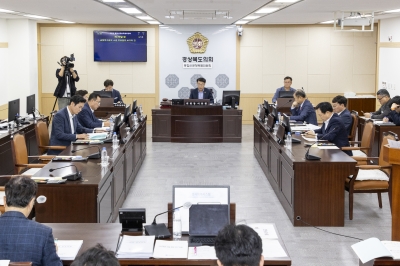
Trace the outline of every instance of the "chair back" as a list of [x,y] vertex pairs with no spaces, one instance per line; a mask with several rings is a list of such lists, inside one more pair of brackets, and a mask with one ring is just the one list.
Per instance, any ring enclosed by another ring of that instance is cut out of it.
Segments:
[[[381,146],[379,157],[379,165],[382,166],[387,166],[391,165],[390,163],[386,162],[383,158],[384,156],[382,150],[383,152],[383,149],[384,145],[388,144],[388,140],[396,140],[396,136],[398,135],[392,132],[384,132],[382,141]],[[389,174],[389,170],[387,169],[382,169],[388,174]]]
[[372,149],[374,141],[375,130],[375,126],[374,125],[373,120],[367,120],[365,123],[362,136],[361,139],[361,147],[365,147],[365,148],[360,150],[363,152],[369,157],[371,156]]
[[46,122],[42,120],[38,120],[35,127],[35,131],[38,148],[39,152],[41,155],[46,153],[47,151],[47,149],[42,147],[47,146],[49,146],[49,136],[48,127]]
[[358,123],[359,117],[357,112],[352,111],[351,113],[352,119],[352,123],[350,135],[348,137],[350,141],[355,141],[356,133],[357,133]]
[[[12,152],[14,164],[28,164],[28,153],[24,134],[20,132],[17,132],[13,137],[11,143],[12,148]],[[14,174],[18,174],[26,167],[20,167],[14,166]]]

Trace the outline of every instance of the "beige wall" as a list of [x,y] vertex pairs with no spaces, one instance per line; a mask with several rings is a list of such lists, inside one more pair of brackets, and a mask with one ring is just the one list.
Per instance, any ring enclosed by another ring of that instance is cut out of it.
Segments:
[[[41,112],[45,114],[49,114],[53,106],[55,99],[52,95],[57,85],[57,79],[55,76],[55,70],[59,67],[57,63],[63,55],[69,55],[74,53],[76,58],[75,67],[80,77],[80,81],[76,84],[77,88],[89,91],[99,90],[104,88],[103,83],[105,79],[112,79],[114,82],[114,87],[121,92],[124,101],[129,103],[138,98],[138,104],[142,104],[145,114],[151,114],[151,109],[156,105],[158,97],[158,26],[146,25],[61,25],[38,24],[39,46],[39,65],[40,73],[39,88]],[[133,63],[125,62],[94,62],[93,57],[93,30],[144,30],[148,32],[147,49],[147,62],[137,62]],[[151,122],[151,115],[149,119]]]

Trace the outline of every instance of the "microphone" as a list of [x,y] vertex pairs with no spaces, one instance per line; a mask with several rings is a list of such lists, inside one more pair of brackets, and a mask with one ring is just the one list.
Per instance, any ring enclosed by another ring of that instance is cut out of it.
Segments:
[[283,104],[282,103],[282,107],[285,107],[287,104],[292,102],[293,100],[294,99],[289,99],[288,101]]
[[72,166],[75,167],[76,172],[62,177],[62,179],[66,179],[71,181],[75,181],[82,178],[82,174],[78,169],[76,166],[71,164],[72,165],[68,165],[61,167],[57,168],[53,168],[49,169],[49,172],[52,172],[56,170]]
[[[310,149],[313,145],[319,141],[318,139],[317,141],[311,144],[308,149],[305,155],[305,159],[308,160],[320,160],[321,158],[317,156],[313,155],[310,155],[309,153]],[[321,140],[325,137],[331,133],[336,130],[336,126],[334,129],[329,132],[325,133],[321,138],[320,140]]]
[[174,208],[158,214],[154,217],[154,219],[152,223],[152,225],[156,225],[156,217],[162,214],[170,212],[174,210],[179,209],[183,207],[186,209],[188,209],[192,206],[191,202],[185,202],[184,205]]
[[91,145],[93,146],[88,146],[84,148],[79,149],[71,150],[71,153],[75,153],[77,151],[88,149],[92,147],[96,147],[98,150],[98,152],[96,153],[91,154],[86,158],[91,159],[97,159],[101,158],[101,152],[99,147],[97,146],[95,146]]

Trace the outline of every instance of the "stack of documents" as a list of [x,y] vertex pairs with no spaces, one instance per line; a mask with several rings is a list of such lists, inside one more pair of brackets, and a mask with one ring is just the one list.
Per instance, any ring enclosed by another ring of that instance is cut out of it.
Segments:
[[154,252],[153,257],[156,258],[182,258],[186,259],[188,255],[188,242],[186,241],[175,241],[161,240],[157,240],[154,248]]
[[394,259],[400,259],[400,242],[396,241],[381,241],[377,238],[373,237],[355,244],[351,246],[354,251],[364,265],[365,263],[372,260],[376,258],[385,257],[390,257]]
[[197,247],[189,247],[188,255],[188,259],[191,260],[198,260],[202,259],[213,260],[217,260],[215,248],[214,246],[199,246]]
[[56,243],[58,247],[58,251],[57,253],[61,260],[74,260],[78,253],[83,243],[83,240],[58,240]]
[[248,226],[252,228],[258,233],[262,240],[263,248],[263,254],[262,254],[265,258],[280,257],[287,257],[287,255],[283,248],[279,242],[278,237],[273,224],[269,223],[256,223],[252,224],[248,224]]
[[10,262],[10,260],[0,260],[0,266],[8,266]]
[[117,250],[117,258],[149,258],[153,256],[153,248],[154,244],[155,236],[132,236],[124,235],[121,239],[119,244],[119,248]]

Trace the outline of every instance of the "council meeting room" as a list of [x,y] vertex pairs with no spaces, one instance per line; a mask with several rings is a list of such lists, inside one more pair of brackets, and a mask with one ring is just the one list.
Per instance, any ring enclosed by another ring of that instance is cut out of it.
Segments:
[[400,1],[396,0],[152,0],[0,0],[0,80],[4,86],[0,100],[0,265],[62,266],[123,265],[255,266],[261,265],[327,266],[346,265],[400,265]]

